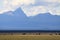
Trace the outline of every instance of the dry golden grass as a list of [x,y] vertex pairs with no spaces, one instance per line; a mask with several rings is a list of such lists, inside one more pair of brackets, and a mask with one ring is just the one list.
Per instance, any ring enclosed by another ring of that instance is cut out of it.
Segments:
[[0,40],[60,40],[60,36],[58,35],[0,35]]

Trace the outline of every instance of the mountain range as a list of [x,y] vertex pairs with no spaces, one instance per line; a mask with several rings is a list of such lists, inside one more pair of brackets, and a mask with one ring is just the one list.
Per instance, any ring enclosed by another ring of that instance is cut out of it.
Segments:
[[14,11],[9,11],[2,14],[0,14],[0,30],[60,30],[60,16],[54,15],[52,15],[49,13],[40,14],[35,16],[27,17],[25,13],[23,12],[21,8],[19,8]]

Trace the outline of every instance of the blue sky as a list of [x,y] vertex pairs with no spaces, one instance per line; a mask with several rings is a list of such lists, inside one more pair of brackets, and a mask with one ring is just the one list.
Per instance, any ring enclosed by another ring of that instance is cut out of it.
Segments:
[[23,8],[22,9],[26,15],[26,16],[30,17],[28,16],[33,16],[43,13],[41,14],[48,12],[53,15],[60,15],[60,0],[0,0],[0,14],[1,14],[8,11],[15,11],[17,8],[21,7],[19,8]]

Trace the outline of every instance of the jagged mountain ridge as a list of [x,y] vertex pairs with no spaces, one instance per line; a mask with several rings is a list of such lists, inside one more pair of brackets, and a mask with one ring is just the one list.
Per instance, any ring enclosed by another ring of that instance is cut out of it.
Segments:
[[27,17],[21,9],[22,8],[19,8],[13,12],[12,11],[6,12],[5,13],[0,15],[0,30],[60,30],[60,16],[52,15],[48,13],[42,14],[37,15],[32,17]]

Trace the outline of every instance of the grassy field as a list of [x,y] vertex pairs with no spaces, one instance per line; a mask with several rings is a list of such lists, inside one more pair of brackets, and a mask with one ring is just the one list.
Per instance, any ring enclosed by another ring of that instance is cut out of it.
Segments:
[[0,35],[0,40],[60,40],[60,36],[58,35]]

